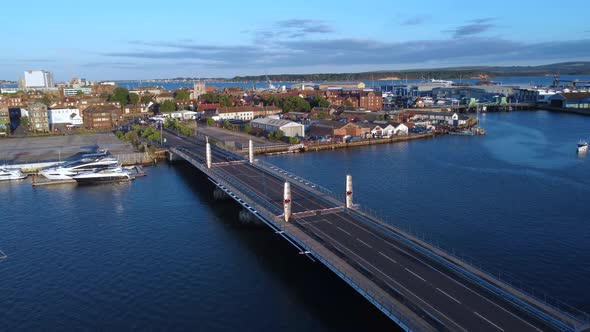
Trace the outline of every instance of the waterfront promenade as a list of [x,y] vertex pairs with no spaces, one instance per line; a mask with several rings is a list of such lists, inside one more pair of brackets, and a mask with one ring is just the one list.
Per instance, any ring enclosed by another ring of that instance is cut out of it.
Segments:
[[[208,176],[214,184],[297,247],[303,253],[322,262],[358,291],[394,321],[407,330],[502,331],[540,331],[551,330],[582,331],[586,327],[581,319],[559,311],[524,294],[406,234],[363,214],[357,210],[344,208],[342,203],[317,186],[305,180],[259,161],[252,164],[233,153],[213,147],[211,169],[206,166],[204,142],[197,139],[187,139],[168,132],[166,136],[171,153],[188,161]],[[292,217],[288,223],[282,219],[283,185],[286,179],[292,184]]]

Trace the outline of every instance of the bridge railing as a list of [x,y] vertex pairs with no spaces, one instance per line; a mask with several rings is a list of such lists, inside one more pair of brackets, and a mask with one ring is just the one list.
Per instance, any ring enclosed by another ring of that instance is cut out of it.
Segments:
[[381,286],[376,283],[378,281],[371,277],[361,273],[365,278],[361,277],[356,273],[349,273],[351,265],[339,263],[337,259],[331,259],[332,255],[336,255],[346,262],[346,257],[342,257],[329,250],[323,240],[313,237],[322,244],[323,248],[314,245],[296,236],[293,236],[291,231],[281,223],[276,223],[277,227],[282,231],[290,234],[297,243],[304,249],[312,253],[314,257],[335,273],[346,282],[386,314],[399,325],[406,330],[413,331],[418,331],[422,330],[422,326],[399,309],[399,304],[400,303],[411,308],[412,304],[398,291],[393,289],[385,293],[400,302],[396,303],[384,295],[384,290]]
[[[407,225],[397,223],[392,218],[365,206],[361,205],[354,208],[374,219],[379,220],[392,227],[400,230],[454,258],[456,260],[480,271],[487,276],[492,279],[508,285],[515,289],[545,305],[569,316],[586,324],[590,324],[590,315],[552,296],[529,285],[525,282],[506,271],[500,270],[486,265],[471,256],[461,253],[454,249],[441,245],[439,241],[434,240],[434,236],[428,236],[424,233],[421,233]],[[424,248],[410,240],[406,239],[404,241],[424,253]],[[438,261],[446,265],[450,263],[446,260],[433,253],[437,258]],[[572,322],[566,322],[560,319],[560,321],[570,326]],[[455,269],[455,266],[451,266]]]

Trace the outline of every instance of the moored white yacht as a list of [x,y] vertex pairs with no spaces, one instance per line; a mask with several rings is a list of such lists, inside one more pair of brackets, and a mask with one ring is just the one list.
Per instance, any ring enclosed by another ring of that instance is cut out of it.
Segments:
[[27,174],[23,174],[20,170],[16,169],[11,169],[4,167],[0,167],[0,181],[9,180],[16,180],[23,179],[27,177]]
[[72,177],[79,184],[95,184],[100,183],[121,182],[133,180],[134,178],[130,173],[119,166],[115,167],[110,167],[100,168],[93,171],[81,173]]
[[41,170],[39,173],[49,180],[71,180],[73,176],[77,175],[81,173],[93,171],[97,169],[112,166],[116,166],[118,163],[118,159],[111,157],[100,157],[96,158],[83,158],[83,159],[66,163],[57,167],[53,167]]

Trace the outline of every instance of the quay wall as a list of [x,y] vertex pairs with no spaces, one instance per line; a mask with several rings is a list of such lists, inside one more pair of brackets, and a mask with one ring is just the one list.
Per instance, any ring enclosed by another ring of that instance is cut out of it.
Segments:
[[398,136],[390,138],[374,139],[359,141],[358,142],[340,143],[315,144],[313,145],[305,146],[304,150],[307,152],[310,151],[316,151],[329,150],[361,146],[380,144],[384,144],[400,142],[408,141],[418,139],[430,138],[435,137],[435,133],[427,133],[423,134],[419,134],[404,136]]

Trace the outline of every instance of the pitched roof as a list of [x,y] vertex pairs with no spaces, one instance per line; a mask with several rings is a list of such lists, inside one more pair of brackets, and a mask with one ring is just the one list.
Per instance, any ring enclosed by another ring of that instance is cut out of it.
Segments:
[[288,125],[297,125],[301,126],[303,125],[287,120],[280,119],[266,118],[259,118],[251,121],[251,123],[274,126],[278,127],[282,127]]
[[584,99],[590,98],[590,92],[571,92],[567,93],[561,93],[559,94],[567,100],[571,100]]

